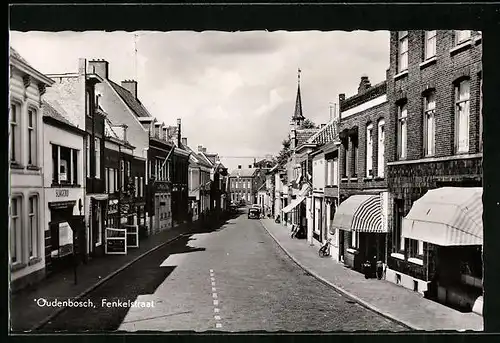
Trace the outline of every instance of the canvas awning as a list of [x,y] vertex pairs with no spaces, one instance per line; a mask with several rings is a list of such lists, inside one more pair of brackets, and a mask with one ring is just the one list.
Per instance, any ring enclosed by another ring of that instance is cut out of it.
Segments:
[[300,190],[293,189],[292,192],[292,194],[297,196],[298,197],[307,197],[308,193],[309,192],[311,187],[310,186],[308,183],[304,183],[301,188]]
[[403,237],[427,242],[442,246],[483,245],[482,202],[482,188],[478,187],[471,188],[449,187],[444,187],[429,191],[414,203],[407,216],[403,219],[402,232]]
[[103,201],[108,200],[108,194],[99,194],[95,193],[97,194],[90,194],[88,195],[89,197],[98,201]]
[[383,227],[382,223],[382,219],[380,195],[352,195],[338,206],[332,224],[333,228],[343,230],[370,233],[386,233],[388,229]]
[[291,211],[297,206],[305,200],[305,197],[301,196],[298,196],[296,199],[292,200],[292,202],[284,208],[282,209],[283,213],[287,213]]

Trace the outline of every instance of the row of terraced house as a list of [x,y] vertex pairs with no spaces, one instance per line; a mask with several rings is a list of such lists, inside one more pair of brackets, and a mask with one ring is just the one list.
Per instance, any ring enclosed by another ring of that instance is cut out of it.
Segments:
[[10,52],[10,82],[9,149],[10,161],[9,256],[11,288],[14,292],[72,265],[75,257],[84,262],[110,254],[126,254],[127,250],[138,247],[142,238],[224,210],[226,206],[227,171],[216,154],[208,153],[205,148],[190,149],[181,133],[181,118],[173,125],[167,125],[155,118],[138,98],[138,83],[132,79],[117,84],[109,78],[109,63],[104,60],[79,59],[76,71],[58,74],[43,74],[35,69],[11,47]]
[[365,261],[382,261],[384,278],[444,304],[482,314],[482,247],[483,243],[482,210],[482,37],[480,32],[465,30],[418,31],[390,32],[390,65],[383,82],[372,85],[367,76],[361,77],[357,93],[349,97],[339,94],[339,113],[326,124],[314,129],[298,129],[305,118],[302,112],[299,84],[295,111],[290,128],[291,155],[286,163],[276,165],[267,176],[274,188],[269,192],[268,204],[284,225],[300,225],[307,229],[307,243],[320,245],[331,238],[333,259],[361,273]]

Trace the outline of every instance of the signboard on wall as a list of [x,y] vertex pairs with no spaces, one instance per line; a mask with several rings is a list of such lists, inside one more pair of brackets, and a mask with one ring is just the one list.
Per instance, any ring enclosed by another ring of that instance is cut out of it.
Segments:
[[123,229],[110,228],[106,228],[105,235],[105,253],[112,255],[127,255],[127,230]]
[[381,208],[382,226],[383,232],[388,232],[388,218],[389,198],[389,193],[387,192],[384,192],[380,193]]
[[133,247],[139,247],[139,233],[138,226],[136,225],[124,225],[124,227],[127,231],[127,246],[128,248]]

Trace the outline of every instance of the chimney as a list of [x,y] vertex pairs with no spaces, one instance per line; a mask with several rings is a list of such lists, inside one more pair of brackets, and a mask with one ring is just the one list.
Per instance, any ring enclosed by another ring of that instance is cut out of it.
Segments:
[[368,78],[368,76],[364,75],[361,78],[361,80],[358,89],[358,94],[360,94],[364,92],[371,87],[371,84]]
[[87,62],[85,58],[79,58],[78,63],[78,75],[81,76],[85,76],[86,74],[86,72]]
[[344,100],[345,102],[345,95],[346,94],[342,93],[340,94],[339,95],[339,107],[340,105]]
[[205,153],[207,152],[205,151],[207,151],[205,147],[203,147],[202,152]]
[[325,124],[321,124],[320,127],[321,128],[325,127],[327,125]]
[[166,141],[168,141],[168,129],[165,125],[163,128],[162,126],[162,132],[163,130],[162,136],[161,138]]
[[89,60],[89,73],[93,73],[96,74],[105,79],[108,79],[109,66],[109,62],[106,61],[102,59],[97,59],[93,60]]
[[137,98],[137,81],[133,80],[125,80],[121,82],[121,86],[127,90],[133,95],[136,100]]
[[181,145],[181,120],[179,117],[177,120],[177,125],[178,129],[177,134],[177,146],[180,147]]
[[198,152],[203,152],[203,146],[202,145],[198,145]]
[[123,141],[127,141],[127,132],[128,126],[124,124],[122,125],[123,131],[123,138],[122,136]]
[[182,139],[182,145],[186,147],[187,147],[187,139],[188,138],[184,137]]
[[241,169],[242,166],[240,165],[238,165],[238,169]]

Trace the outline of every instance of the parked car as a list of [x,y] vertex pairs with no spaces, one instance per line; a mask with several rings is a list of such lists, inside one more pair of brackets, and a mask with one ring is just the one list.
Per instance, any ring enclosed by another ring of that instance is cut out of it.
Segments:
[[260,219],[260,209],[251,207],[248,211],[248,219]]

